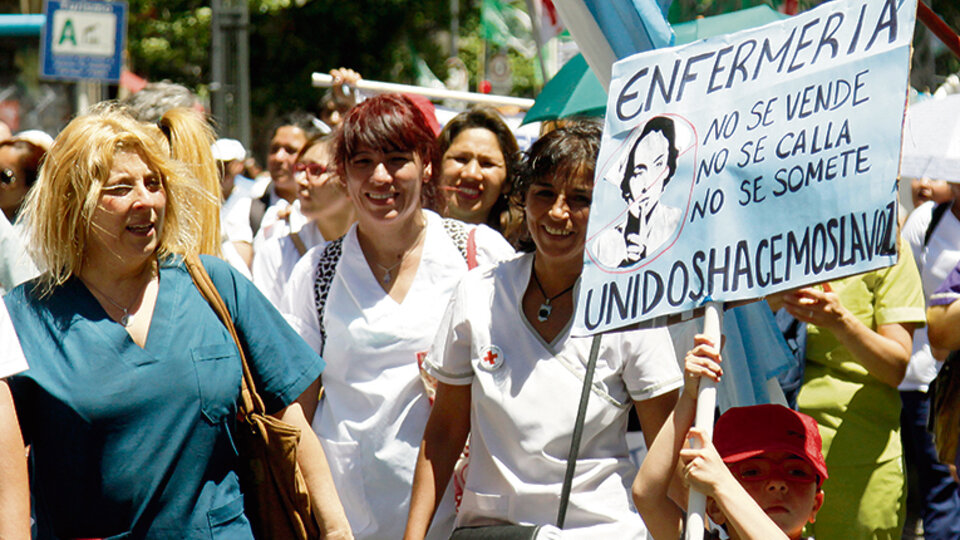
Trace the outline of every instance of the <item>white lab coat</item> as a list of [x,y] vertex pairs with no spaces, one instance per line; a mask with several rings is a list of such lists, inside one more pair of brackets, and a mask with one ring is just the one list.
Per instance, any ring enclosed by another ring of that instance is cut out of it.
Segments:
[[[471,385],[471,420],[470,459],[457,527],[503,523],[554,524],[592,338],[570,338],[570,324],[551,344],[544,341],[522,313],[521,300],[530,278],[533,254],[468,274],[457,288],[425,365],[427,372],[446,384]],[[665,328],[606,334],[602,341],[562,538],[596,538],[645,539],[645,527],[632,505],[630,487],[636,473],[625,439],[628,411],[635,401],[643,401],[680,387],[682,381],[669,335]]]
[[[356,539],[401,539],[404,530],[419,446],[430,410],[419,373],[418,358],[426,353],[434,338],[449,297],[460,278],[467,272],[467,263],[443,227],[440,216],[424,210],[428,225],[421,258],[414,282],[401,304],[389,297],[374,276],[361,251],[355,224],[343,239],[343,251],[326,302],[324,320],[325,340],[321,335],[313,291],[323,246],[312,249],[296,266],[284,294],[282,310],[301,335],[324,356],[327,366],[323,374],[324,397],[312,423],[324,447],[334,479]],[[493,230],[481,225],[476,234],[478,263],[487,264],[515,255],[508,243]],[[452,531],[454,505],[448,489],[428,538],[447,539]]]

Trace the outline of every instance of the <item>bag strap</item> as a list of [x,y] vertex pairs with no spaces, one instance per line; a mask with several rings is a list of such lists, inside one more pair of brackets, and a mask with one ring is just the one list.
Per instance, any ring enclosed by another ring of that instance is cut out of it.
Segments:
[[240,416],[245,419],[253,412],[265,414],[265,408],[261,397],[257,394],[252,374],[250,369],[233,322],[227,307],[198,256],[192,254],[184,257],[184,263],[194,282],[201,294],[207,301],[229,332],[237,347],[240,356],[242,368],[240,412]]
[[289,232],[288,237],[292,242],[300,257],[303,257],[307,250],[306,246],[299,234],[299,232]]
[[477,255],[476,232],[478,228],[473,227],[468,234],[466,249],[466,260],[468,269],[472,270],[478,266]]
[[[457,248],[461,255],[469,266],[470,262],[469,252],[468,248],[470,232],[467,230],[468,226],[464,222],[451,218],[442,218],[442,224],[446,233]],[[475,230],[475,226],[471,229]]]
[[564,522],[576,466],[588,402],[590,394],[602,334],[596,334],[593,338],[583,383],[579,406],[573,433],[562,490],[556,525],[562,530]]
[[924,234],[923,247],[927,246],[935,229],[945,214],[953,203],[953,201],[951,200],[936,205],[932,211],[931,219]]
[[255,237],[260,228],[262,221],[267,209],[270,205],[270,191],[268,188],[262,196],[251,200],[251,206],[248,218],[251,229]]
[[318,320],[318,325],[323,344],[319,353],[322,357],[326,341],[324,322],[325,306],[333,280],[335,276],[338,263],[342,256],[342,248],[344,236],[330,242],[323,248],[316,271],[314,285],[314,297]]

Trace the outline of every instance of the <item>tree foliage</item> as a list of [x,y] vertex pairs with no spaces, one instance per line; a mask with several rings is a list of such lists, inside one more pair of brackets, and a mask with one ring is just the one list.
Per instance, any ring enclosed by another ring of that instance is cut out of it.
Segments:
[[128,48],[131,70],[152,80],[168,79],[196,90],[202,90],[209,81],[210,34],[211,10],[208,2],[184,0],[128,0]]
[[[410,83],[416,80],[415,56],[420,56],[437,76],[444,78],[450,25],[450,0],[248,0],[250,15],[251,112],[254,119],[254,134],[263,131],[278,113],[294,109],[315,110],[322,92],[310,86],[310,73],[345,66],[358,70],[366,78]],[[130,17],[128,47],[132,70],[151,80],[169,79],[187,85],[202,95],[210,81],[210,29],[212,14],[208,1],[186,0],[128,0]],[[960,70],[960,62],[925,31],[918,22],[912,83],[920,89],[934,89],[947,74]],[[475,86],[482,48],[478,35],[480,0],[460,0],[460,54],[471,73],[471,84]],[[676,23],[762,4],[779,7],[781,0],[673,0],[669,19]],[[531,96],[538,80],[535,62],[510,51],[516,94]],[[929,5],[955,29],[960,29],[960,4],[955,0],[929,0]],[[823,0],[798,0],[800,10],[809,9]]]

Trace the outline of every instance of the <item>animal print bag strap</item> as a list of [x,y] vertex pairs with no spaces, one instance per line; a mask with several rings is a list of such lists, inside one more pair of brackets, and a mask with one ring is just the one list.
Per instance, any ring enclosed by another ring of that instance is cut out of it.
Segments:
[[[464,259],[469,262],[469,256],[468,249],[469,237],[472,232],[468,225],[458,220],[450,218],[443,218],[442,223],[445,231],[453,242]],[[471,230],[475,230],[474,226]]]
[[318,353],[323,354],[322,348],[325,348],[326,336],[324,325],[324,318],[326,302],[336,271],[337,266],[342,256],[343,237],[328,243],[324,248],[317,266],[314,287],[314,295],[320,332],[324,344]]

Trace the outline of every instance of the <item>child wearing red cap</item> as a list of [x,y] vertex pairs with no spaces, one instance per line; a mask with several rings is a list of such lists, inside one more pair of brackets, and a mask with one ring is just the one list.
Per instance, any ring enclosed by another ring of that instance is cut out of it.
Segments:
[[[676,539],[682,534],[684,510],[687,499],[687,486],[708,495],[707,513],[714,522],[724,526],[733,540],[788,538],[799,539],[806,524],[813,521],[823,502],[822,483],[828,476],[821,448],[821,438],[815,421],[808,416],[779,405],[760,405],[730,409],[717,420],[713,442],[700,430],[691,427],[694,418],[700,378],[705,376],[718,382],[722,374],[720,352],[703,336],[696,336],[694,348],[686,355],[684,391],[674,410],[658,434],[642,464],[633,486],[634,501],[654,539]],[[701,448],[693,450],[684,443],[689,439],[698,441]],[[675,474],[681,460],[683,468]]]

